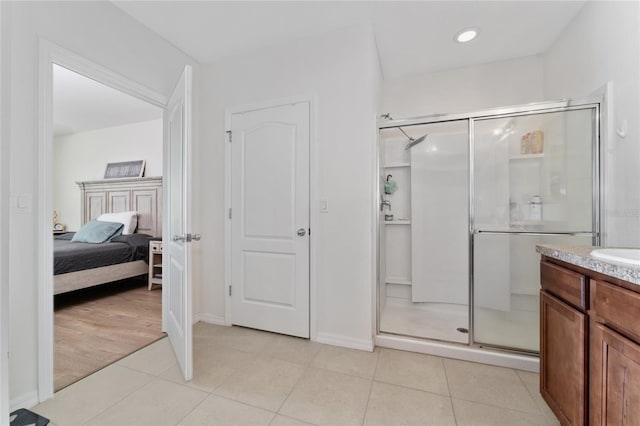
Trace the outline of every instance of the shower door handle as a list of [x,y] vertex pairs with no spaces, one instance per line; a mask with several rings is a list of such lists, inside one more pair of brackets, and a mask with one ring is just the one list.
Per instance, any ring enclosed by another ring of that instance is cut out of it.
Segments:
[[305,236],[306,234],[306,230],[303,228],[299,228],[297,231],[297,235],[301,237]]

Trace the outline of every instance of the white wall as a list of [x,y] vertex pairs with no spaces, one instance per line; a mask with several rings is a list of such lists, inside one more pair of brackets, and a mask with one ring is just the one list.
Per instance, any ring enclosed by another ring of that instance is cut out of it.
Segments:
[[628,121],[628,134],[625,139],[614,134],[613,140],[609,140],[605,148],[605,218],[606,244],[617,246],[640,246],[640,152],[640,7],[638,2],[586,2],[584,7],[546,54],[544,71],[545,79],[545,95],[550,98],[573,97],[587,97],[609,81],[613,81],[613,115],[611,122],[616,128],[621,127],[623,121]]
[[315,114],[316,128],[312,139],[317,147],[312,153],[312,162],[318,165],[318,196],[329,200],[329,213],[317,213],[320,207],[312,201],[312,216],[318,219],[312,226],[312,237],[317,243],[317,255],[313,259],[317,287],[314,306],[317,310],[317,338],[322,341],[364,348],[372,344],[373,269],[373,173],[377,100],[376,95],[378,73],[372,32],[369,27],[356,27],[245,54],[203,68],[203,121],[208,123],[202,134],[207,143],[202,145],[200,181],[207,187],[202,192],[202,209],[207,212],[207,220],[202,223],[202,251],[205,255],[202,274],[206,281],[201,289],[199,311],[202,318],[219,321],[224,318],[224,233],[225,215],[224,208],[225,108],[302,95],[313,95],[317,101]]
[[[0,32],[0,424],[8,424],[10,408],[9,406],[8,351],[9,327],[9,318],[8,257],[9,202],[9,154],[9,142],[8,134],[9,124],[8,115],[4,112],[9,111],[8,104],[10,86],[7,72],[3,65],[7,59],[6,51],[9,45],[7,35]],[[8,23],[7,17],[0,6],[0,28],[4,28]]]
[[543,90],[543,59],[537,55],[521,58],[432,73],[427,73],[405,78],[384,81],[382,87],[382,113],[389,112],[394,119],[428,115],[438,113],[465,113],[495,107],[515,105],[545,100]]
[[[8,13],[11,25],[2,25],[2,38],[10,37],[10,49],[2,48],[2,75],[9,73],[11,91],[10,104],[10,184],[11,200],[9,245],[10,331],[10,395],[14,406],[32,404],[36,398],[38,369],[37,354],[37,280],[38,268],[34,256],[38,252],[39,242],[37,217],[38,165],[38,40],[42,37],[168,97],[186,64],[194,65],[195,95],[198,91],[199,68],[197,63],[108,2],[1,2],[3,20]],[[31,210],[19,211],[14,207],[17,194],[32,196],[33,204]],[[194,150],[197,156],[197,145]]]
[[142,122],[54,137],[54,146],[53,183],[54,187],[53,202],[54,209],[58,211],[58,222],[66,225],[68,231],[77,231],[81,225],[81,209],[80,190],[75,182],[87,180],[98,180],[103,178],[106,164],[110,162],[146,160],[144,176],[162,176],[163,162],[163,119]]

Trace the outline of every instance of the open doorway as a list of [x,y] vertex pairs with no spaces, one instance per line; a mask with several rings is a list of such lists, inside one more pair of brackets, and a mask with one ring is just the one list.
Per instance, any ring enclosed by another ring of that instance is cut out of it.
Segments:
[[[128,192],[131,202],[139,203],[132,210],[142,211],[143,207],[160,206],[157,212],[163,219],[153,220],[154,215],[140,215],[137,228],[152,236],[162,233],[163,238],[156,242],[156,251],[161,250],[162,266],[162,330],[166,332],[185,380],[191,380],[193,372],[192,326],[193,312],[192,289],[192,243],[200,239],[199,234],[192,234],[191,160],[192,128],[192,101],[193,68],[186,64],[168,98],[163,95],[135,81],[41,38],[39,60],[39,114],[38,226],[38,398],[41,403],[54,395],[54,295],[52,213],[55,209],[53,202],[53,136],[54,132],[53,105],[53,64],[58,65],[160,108],[163,113],[163,176],[160,180],[161,194]],[[113,190],[107,191],[110,195],[94,198],[90,186],[82,185],[86,192],[79,197],[90,210],[110,200],[111,206],[128,199]],[[137,273],[97,281],[96,285],[143,274],[139,268]],[[131,262],[133,268],[138,268],[141,263]],[[99,274],[88,273],[91,278]],[[108,180],[111,185],[116,180]]]
[[162,330],[162,243],[163,109],[53,63],[53,138],[52,165],[54,296],[54,391],[58,390],[165,336]]

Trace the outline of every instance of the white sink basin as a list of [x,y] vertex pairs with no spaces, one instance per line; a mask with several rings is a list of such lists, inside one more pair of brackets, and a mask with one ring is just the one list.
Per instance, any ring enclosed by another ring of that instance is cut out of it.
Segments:
[[640,249],[615,249],[597,249],[592,251],[591,255],[596,258],[612,261],[631,264],[640,266]]

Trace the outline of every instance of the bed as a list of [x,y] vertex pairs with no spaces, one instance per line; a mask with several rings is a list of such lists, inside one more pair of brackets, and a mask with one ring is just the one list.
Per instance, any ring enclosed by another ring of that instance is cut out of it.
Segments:
[[105,213],[114,213],[126,211],[137,211],[137,227],[134,234],[116,236],[111,241],[99,244],[71,242],[74,232],[54,236],[54,294],[59,294],[120,280],[147,274],[149,269],[147,264],[149,240],[161,237],[162,225],[161,215],[162,207],[162,177],[152,177],[150,178],[132,178],[77,182],[81,192],[81,216],[83,225]]

